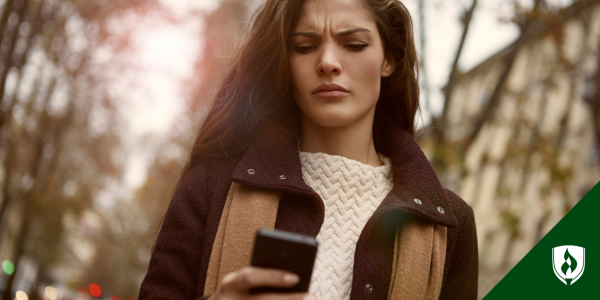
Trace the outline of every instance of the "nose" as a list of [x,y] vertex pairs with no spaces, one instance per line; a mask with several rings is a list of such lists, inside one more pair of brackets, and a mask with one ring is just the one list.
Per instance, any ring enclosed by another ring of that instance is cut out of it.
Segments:
[[323,45],[321,53],[319,62],[317,66],[317,70],[318,74],[323,75],[329,75],[333,74],[338,75],[341,73],[341,65],[338,60],[336,56],[334,46],[330,45]]

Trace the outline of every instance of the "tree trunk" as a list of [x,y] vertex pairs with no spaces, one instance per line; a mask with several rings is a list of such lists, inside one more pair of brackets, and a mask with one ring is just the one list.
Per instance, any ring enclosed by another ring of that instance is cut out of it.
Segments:
[[455,85],[456,76],[458,69],[458,65],[470,27],[472,18],[477,5],[478,0],[473,0],[472,4],[469,10],[464,13],[463,26],[463,31],[456,55],[455,55],[447,83],[444,89],[444,98],[445,100],[442,113],[439,119],[436,137],[439,144],[443,144],[445,139],[445,131],[446,127],[448,110],[451,104],[452,93]]
[[25,203],[24,213],[19,228],[19,232],[15,249],[14,253],[15,257],[14,262],[14,272],[10,275],[6,284],[4,293],[3,294],[3,300],[13,300],[15,295],[12,291],[15,279],[19,269],[21,262],[22,257],[25,249],[25,243],[28,239],[30,222],[30,210],[29,205]]
[[42,264],[37,268],[35,277],[29,291],[28,295],[28,299],[31,300],[42,300],[43,298],[44,297],[40,297],[39,290],[40,285],[42,284],[46,273],[46,264]]
[[[41,32],[44,20],[42,17],[42,12],[45,0],[41,0],[39,4],[38,9],[31,21],[33,25],[29,36],[27,40],[27,44],[26,48],[20,58],[15,62],[14,66],[20,71],[27,62],[33,48],[35,39],[38,35]],[[11,115],[15,104],[17,101],[16,93],[12,95],[12,96],[8,105],[8,109],[5,111],[0,110],[0,141],[2,141],[2,129],[7,122]],[[19,77],[18,85],[20,84],[23,76],[23,72],[20,72]],[[38,85],[34,85],[34,89],[38,89]],[[14,89],[18,91],[18,88]],[[3,85],[6,83],[2,83]]]
[[12,175],[14,166],[14,161],[15,151],[11,141],[5,157],[4,158],[4,173],[2,187],[2,202],[0,205],[0,237],[3,232],[3,226],[5,222],[3,222],[7,219],[3,217],[10,204],[12,199],[10,195],[10,184],[12,179]]
[[[10,189],[11,178],[14,166],[13,166],[15,154],[16,143],[18,143],[18,139],[14,139],[3,142],[8,143],[7,148],[7,153],[4,159],[4,177],[2,185],[2,196],[3,200],[0,206],[0,234],[2,233],[4,224],[3,217],[11,202]],[[39,90],[42,85],[43,73],[40,67],[40,72],[38,72],[38,77],[29,98],[28,103],[31,104],[34,99],[39,95]],[[5,124],[10,124],[10,113],[6,113],[7,118],[2,117],[6,115],[0,111],[0,143],[2,140],[3,133],[2,129]],[[8,112],[12,111],[12,107],[16,101],[16,95],[13,95]],[[7,123],[3,122],[7,121]]]
[[5,300],[12,300],[12,287],[16,275],[19,269],[19,262],[25,251],[24,243],[27,241],[29,226],[33,219],[32,217],[33,213],[31,207],[34,201],[33,198],[36,197],[36,192],[40,182],[38,175],[42,161],[42,157],[44,146],[46,142],[49,127],[47,123],[49,118],[48,113],[49,102],[53,95],[56,81],[56,77],[54,77],[45,99],[43,110],[37,125],[37,138],[33,141],[34,147],[32,162],[29,168],[29,173],[34,180],[34,185],[22,196],[22,202],[25,208],[23,215],[22,223],[20,227],[17,244],[16,248],[14,252],[16,257],[14,267],[14,272],[10,277],[6,285],[6,289],[3,298]]
[[[25,14],[28,8],[29,0],[20,0],[24,3],[18,7],[17,6],[19,20],[17,24],[12,29],[7,29],[10,33],[10,46],[7,53],[5,54],[4,65],[2,72],[0,72],[0,95],[4,96],[6,84],[6,80],[10,70],[13,65],[13,58],[12,58],[17,43],[20,24],[21,25],[24,21]],[[0,42],[5,42],[0,39]]]
[[13,7],[15,0],[7,0],[3,8],[2,15],[0,19],[0,44],[4,38],[4,33],[7,28],[9,17],[13,10]]
[[440,151],[442,147],[446,147],[446,140],[447,118],[448,110],[451,104],[452,99],[451,98],[456,79],[456,75],[458,71],[458,63],[461,56],[471,23],[474,12],[477,6],[478,0],[473,0],[472,4],[469,10],[464,12],[462,20],[463,26],[463,30],[461,38],[449,75],[447,83],[443,91],[445,99],[442,112],[439,117],[433,117],[431,123],[434,130],[434,151],[431,163],[434,169],[441,176],[448,165]]
[[421,61],[422,79],[423,85],[422,89],[425,106],[425,110],[431,115],[430,101],[429,92],[429,85],[427,68],[426,49],[426,26],[425,0],[419,0],[419,9],[418,7],[419,15],[420,38],[421,52]]

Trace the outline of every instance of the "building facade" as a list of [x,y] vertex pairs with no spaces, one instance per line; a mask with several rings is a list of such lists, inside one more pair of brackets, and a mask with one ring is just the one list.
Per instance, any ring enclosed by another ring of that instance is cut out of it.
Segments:
[[480,298],[486,295],[531,249],[600,179],[600,153],[598,145],[598,111],[594,109],[599,92],[600,1],[580,1],[560,11],[553,23],[538,31],[518,47],[516,43],[504,49],[460,77],[453,91],[451,104],[448,108],[447,140],[453,145],[461,145],[473,130],[474,122],[481,114],[496,86],[512,51],[518,51],[493,113],[484,122],[481,131],[465,151],[464,160],[447,168],[441,176],[446,186],[455,191],[473,207],[477,225],[480,256]]

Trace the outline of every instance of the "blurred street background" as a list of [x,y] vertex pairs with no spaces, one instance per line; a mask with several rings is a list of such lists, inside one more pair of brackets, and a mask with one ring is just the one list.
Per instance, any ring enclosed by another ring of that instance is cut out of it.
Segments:
[[[90,299],[135,300],[147,267],[160,220],[164,214],[195,134],[234,46],[239,42],[253,12],[262,0],[0,0],[0,207],[0,300],[46,299]],[[480,261],[479,298],[483,297],[600,179],[600,0],[404,0],[415,22],[415,38],[421,61],[421,107],[417,139],[445,187],[454,191],[473,207],[477,224]]]

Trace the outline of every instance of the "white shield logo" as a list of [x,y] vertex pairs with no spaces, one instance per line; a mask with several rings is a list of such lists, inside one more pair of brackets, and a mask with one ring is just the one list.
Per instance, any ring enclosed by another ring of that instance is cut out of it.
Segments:
[[561,281],[567,285],[571,285],[577,281],[580,278],[584,271],[585,265],[585,249],[582,247],[570,245],[561,246],[552,248],[552,260],[554,273]]

